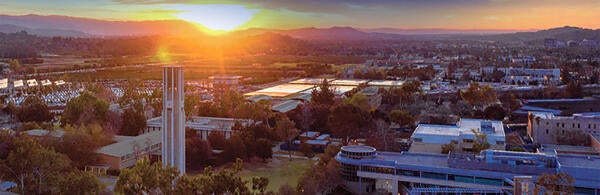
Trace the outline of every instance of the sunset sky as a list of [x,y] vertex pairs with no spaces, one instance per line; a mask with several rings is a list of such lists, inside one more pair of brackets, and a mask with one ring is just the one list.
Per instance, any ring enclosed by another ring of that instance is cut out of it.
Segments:
[[351,0],[347,1],[333,0],[322,1],[316,0],[260,0],[232,1],[153,0],[4,0],[0,2],[0,13],[12,15],[37,14],[42,15],[60,15],[113,20],[154,20],[181,19],[197,22],[214,29],[276,28],[283,29],[306,27],[350,26],[360,28],[377,28],[381,27],[402,28],[488,29],[543,29],[568,25],[595,29],[600,27],[600,0],[594,0],[454,0]]

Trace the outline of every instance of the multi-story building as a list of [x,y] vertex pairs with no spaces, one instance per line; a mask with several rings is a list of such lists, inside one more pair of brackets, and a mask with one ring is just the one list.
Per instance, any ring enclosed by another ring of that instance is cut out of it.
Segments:
[[442,152],[442,146],[446,144],[451,144],[455,149],[463,151],[472,151],[475,139],[477,139],[476,134],[482,134],[486,135],[487,141],[492,149],[503,150],[505,149],[505,133],[502,121],[494,121],[478,119],[462,119],[455,125],[445,125],[423,124],[419,124],[411,136],[412,144],[409,151],[412,152],[439,153],[438,154]]
[[115,143],[101,147],[95,152],[100,156],[102,163],[108,166],[108,169],[117,170],[132,166],[140,159],[147,157],[154,153],[160,154],[162,142],[162,131],[155,131],[153,132],[147,133],[136,136],[115,136]]
[[535,181],[540,175],[564,172],[574,178],[574,186],[577,194],[600,194],[600,186],[600,157],[594,156],[558,154],[554,152],[544,153],[534,153],[488,150],[484,150],[480,154],[453,152],[448,155],[406,152],[399,153],[379,152],[374,148],[367,146],[343,146],[335,158],[341,165],[341,173],[346,189],[356,194],[365,193],[380,192],[396,194],[464,194],[511,194],[528,190],[529,194],[533,194],[534,184],[530,181]]
[[223,75],[219,76],[212,76],[208,78],[213,82],[211,82],[214,96],[216,99],[220,99],[221,95],[222,97],[225,92],[232,90],[237,91],[241,77],[242,76],[230,76]]
[[546,112],[530,112],[528,116],[528,125],[527,129],[528,135],[532,138],[534,143],[539,144],[563,144],[568,141],[567,139],[574,136],[584,136],[588,134],[596,134],[600,133],[600,113],[586,113],[574,114],[571,116],[555,116],[554,114]]
[[[195,130],[198,136],[202,137],[203,140],[207,140],[209,134],[214,131],[220,132],[227,140],[233,132],[232,128],[235,124],[237,122],[243,125],[248,125],[254,121],[247,119],[224,118],[210,117],[206,117],[192,116],[187,118],[189,119],[185,122],[185,127]],[[160,131],[162,128],[162,117],[158,117],[147,120],[147,124],[145,130],[144,128],[144,133],[156,131]]]
[[503,83],[512,84],[530,84],[535,82],[539,84],[545,84],[556,83],[560,81],[560,68],[546,68],[548,69],[540,68],[515,68],[511,67],[507,68],[498,68],[487,66],[489,67],[482,67],[480,70],[482,74],[490,74],[497,70],[506,74],[502,80]]

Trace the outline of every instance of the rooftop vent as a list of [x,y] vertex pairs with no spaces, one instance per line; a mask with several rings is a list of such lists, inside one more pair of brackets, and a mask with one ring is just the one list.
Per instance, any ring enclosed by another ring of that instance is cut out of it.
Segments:
[[481,132],[488,133],[494,133],[495,131],[494,127],[492,126],[492,122],[490,121],[481,121],[480,125],[481,127]]

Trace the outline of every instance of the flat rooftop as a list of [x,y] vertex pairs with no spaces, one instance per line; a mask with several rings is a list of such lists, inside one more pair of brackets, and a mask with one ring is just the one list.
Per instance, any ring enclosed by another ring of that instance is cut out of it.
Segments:
[[331,85],[342,86],[357,86],[361,84],[367,83],[370,80],[360,79],[336,79],[331,82]]
[[315,87],[314,85],[298,84],[282,84],[280,85],[279,85],[263,89],[248,93],[244,94],[244,96],[269,95],[267,96],[275,97],[279,97],[279,98],[288,96],[302,92],[311,89]]
[[[244,124],[251,122],[253,120],[245,119],[227,118],[209,117],[193,116],[185,122],[185,126],[198,130],[223,130],[230,131],[232,126],[237,122]],[[147,120],[147,126],[158,127],[162,127],[162,117],[157,117]]]
[[600,154],[595,148],[587,146],[581,146],[563,145],[547,144],[543,144],[541,148],[540,147],[540,152],[551,152],[555,151],[560,154],[563,153],[568,153],[573,154],[577,153],[584,154],[582,153],[589,154]]
[[[332,89],[336,95],[341,95],[356,88],[356,86],[350,86],[342,85],[340,86],[330,86],[330,89]],[[311,94],[312,92],[313,91],[318,89],[318,87],[303,92],[301,93],[307,94]]]
[[[336,155],[336,159],[349,163],[382,167],[391,167],[403,169],[415,170],[442,173],[474,176],[488,178],[497,178],[502,179],[507,178],[511,179],[515,176],[526,176],[530,174],[512,173],[508,169],[506,172],[485,170],[457,168],[450,167],[448,163],[448,155],[442,154],[417,153],[407,152],[397,153],[387,152],[377,152],[376,158],[358,160],[346,158],[339,159]],[[559,171],[563,171],[575,178],[575,185],[593,188],[600,188],[600,177],[596,177],[600,172],[600,157],[594,156],[563,154],[558,154],[557,158],[560,164]]]
[[120,137],[117,142],[100,148],[95,152],[102,154],[110,156],[119,157],[132,153],[136,150],[142,150],[146,147],[162,142],[162,131],[153,131],[151,132],[142,134],[137,136],[127,137]]
[[[317,85],[322,83],[325,78],[303,78],[299,79],[289,82],[291,84],[306,84]],[[327,77],[327,81],[330,82],[336,79],[328,78]]]
[[[501,121],[494,121],[478,119],[469,119],[463,118],[455,125],[446,125],[424,124],[419,124],[410,138],[420,138],[425,143],[429,143],[444,144],[449,143],[453,140],[458,141],[463,138],[468,138],[472,139],[476,136],[472,131],[486,133],[489,143],[496,143],[496,141],[505,141],[505,134],[503,125]],[[484,124],[490,124],[494,131],[486,131],[481,129]]]
[[554,114],[550,112],[531,112],[531,113],[534,117],[538,117],[544,119],[600,119],[600,112],[593,112],[579,113],[575,113],[571,116],[557,116]]
[[592,101],[596,101],[599,99],[593,98],[571,98],[569,99],[529,99],[524,101],[527,103],[551,103],[568,102],[581,102]]
[[344,146],[340,149],[342,150],[350,152],[372,152],[376,151],[376,149],[372,147],[368,146],[348,145],[350,146]]
[[405,82],[406,81],[390,80],[372,80],[368,82],[369,85],[374,86],[391,87],[398,87],[402,86]]
[[297,100],[287,100],[276,104],[272,106],[272,110],[275,111],[284,113],[292,110],[298,107],[302,102]]

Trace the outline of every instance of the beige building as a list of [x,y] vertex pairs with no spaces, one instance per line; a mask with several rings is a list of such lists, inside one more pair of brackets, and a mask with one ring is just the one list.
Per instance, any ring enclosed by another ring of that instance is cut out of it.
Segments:
[[574,114],[571,116],[555,116],[554,114],[546,112],[530,112],[528,115],[528,124],[527,131],[529,136],[533,139],[533,143],[540,144],[559,144],[562,140],[567,139],[571,136],[581,136],[587,134],[596,134],[600,133],[600,113],[592,113]]
[[115,143],[102,147],[96,151],[102,160],[102,163],[108,165],[110,170],[118,170],[132,166],[140,159],[151,156],[149,154],[155,153],[160,154],[161,149],[162,131],[156,131],[136,136],[115,136]]
[[501,121],[496,121],[477,119],[462,119],[455,125],[445,125],[423,124],[419,124],[411,137],[412,144],[408,152],[425,153],[442,153],[442,145],[449,144],[453,145],[455,149],[462,151],[471,151],[476,137],[476,133],[481,134],[485,134],[491,149],[500,150],[505,150],[505,134],[503,124]]

